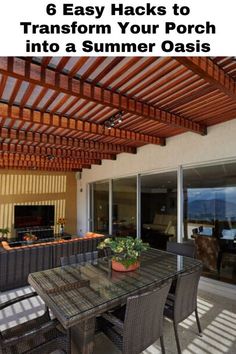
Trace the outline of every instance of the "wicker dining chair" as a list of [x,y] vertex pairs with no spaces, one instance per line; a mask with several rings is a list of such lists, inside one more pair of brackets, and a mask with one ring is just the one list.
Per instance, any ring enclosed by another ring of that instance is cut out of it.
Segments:
[[[195,244],[193,243],[183,243],[171,242],[167,242],[167,249],[166,247],[167,252],[169,252],[178,255],[194,258],[195,256]],[[176,289],[176,280],[175,278],[172,282],[170,289],[170,294],[174,294]]]
[[185,256],[193,258],[195,257],[195,247],[194,243],[183,243],[171,242],[167,242],[167,249],[166,247],[167,252],[173,253],[179,255]]
[[178,277],[175,292],[174,294],[168,294],[166,303],[164,311],[164,316],[165,316],[173,321],[174,330],[177,347],[178,354],[181,354],[181,350],[177,326],[181,322],[195,312],[195,315],[199,333],[201,335],[202,330],[201,329],[200,322],[197,309],[197,295],[198,285],[200,277],[202,271],[202,267],[198,267],[193,271],[181,274]]
[[73,255],[62,257],[61,256],[60,263],[61,261],[61,266],[63,266],[75,264],[83,264],[87,262],[93,264],[97,264],[98,255],[98,251],[93,251],[91,252],[81,253]]
[[[70,340],[70,335],[69,331],[65,332],[61,330],[59,322],[55,319],[51,319],[49,314],[48,307],[42,315],[21,324],[6,329],[0,332],[0,354],[48,354],[56,350],[61,350],[65,353],[71,353]],[[0,305],[0,313],[8,307],[37,295],[34,291],[30,293],[14,299],[5,302]]]
[[165,351],[163,337],[163,312],[166,299],[170,286],[170,280],[161,286],[152,291],[147,292],[140,295],[129,297],[122,317],[119,318],[110,313],[103,314],[101,320],[101,329],[109,338],[122,352],[122,354],[138,354],[154,343],[159,337],[163,354]]

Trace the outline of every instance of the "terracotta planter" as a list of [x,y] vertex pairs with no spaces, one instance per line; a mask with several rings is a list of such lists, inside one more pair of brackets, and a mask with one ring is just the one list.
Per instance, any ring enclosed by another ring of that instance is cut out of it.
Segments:
[[140,267],[140,262],[138,261],[135,263],[131,265],[127,268],[121,263],[114,260],[112,260],[112,269],[116,271],[123,272],[133,271]]

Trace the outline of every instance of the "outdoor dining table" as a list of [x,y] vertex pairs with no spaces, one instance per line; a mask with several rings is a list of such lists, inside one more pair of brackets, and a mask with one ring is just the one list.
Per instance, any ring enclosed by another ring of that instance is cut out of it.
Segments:
[[71,333],[72,353],[77,353],[88,354],[93,353],[93,348],[95,328],[95,320],[97,316],[115,307],[126,303],[128,297],[137,294],[150,290],[161,284],[170,278],[175,279],[179,273],[188,271],[200,265],[200,261],[188,257],[178,256],[167,252],[154,249],[152,248],[142,253],[140,268],[134,271],[128,272],[117,272],[112,270],[110,260],[106,258],[100,258],[93,263],[77,264],[31,273],[28,279],[29,283],[42,298],[46,304],[65,329],[70,329]]

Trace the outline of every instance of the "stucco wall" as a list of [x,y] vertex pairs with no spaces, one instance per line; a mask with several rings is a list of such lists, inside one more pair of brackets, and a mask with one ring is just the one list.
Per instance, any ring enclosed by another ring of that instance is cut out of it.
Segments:
[[77,188],[78,192],[77,197],[78,212],[77,219],[78,220],[77,229],[79,233],[84,233],[87,229],[87,224],[88,212],[86,207],[87,203],[86,199],[87,188],[87,184],[91,182],[105,179],[122,177],[146,172],[176,169],[178,165],[185,165],[206,163],[224,159],[231,159],[236,161],[236,119],[208,128],[208,135],[202,136],[190,132],[167,139],[167,143],[165,147],[151,145],[147,145],[139,149],[136,155],[123,153],[117,156],[117,161],[104,160],[101,166],[94,166],[89,170],[83,170],[81,179],[77,181]]

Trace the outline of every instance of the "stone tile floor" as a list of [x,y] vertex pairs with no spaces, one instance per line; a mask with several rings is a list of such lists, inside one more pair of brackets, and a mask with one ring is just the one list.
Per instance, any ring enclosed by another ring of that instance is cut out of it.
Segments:
[[[203,331],[203,337],[197,336],[197,329],[194,316],[192,314],[189,318],[179,325],[179,331],[182,349],[182,354],[209,354],[236,353],[236,300],[227,299],[221,296],[216,295],[200,290],[198,296],[198,306],[201,324]],[[0,316],[0,330],[12,326],[32,318],[42,312],[43,304],[41,300],[37,297],[25,301],[13,308],[1,311]],[[103,334],[96,335],[94,354],[116,354],[120,353],[113,345]],[[176,349],[172,324],[169,320],[164,320],[164,336],[166,351],[167,354],[172,354],[176,353]],[[5,301],[30,291],[28,286],[23,288],[2,293],[0,293],[0,302]],[[160,353],[160,343],[158,341],[144,351],[143,354],[156,354]]]

